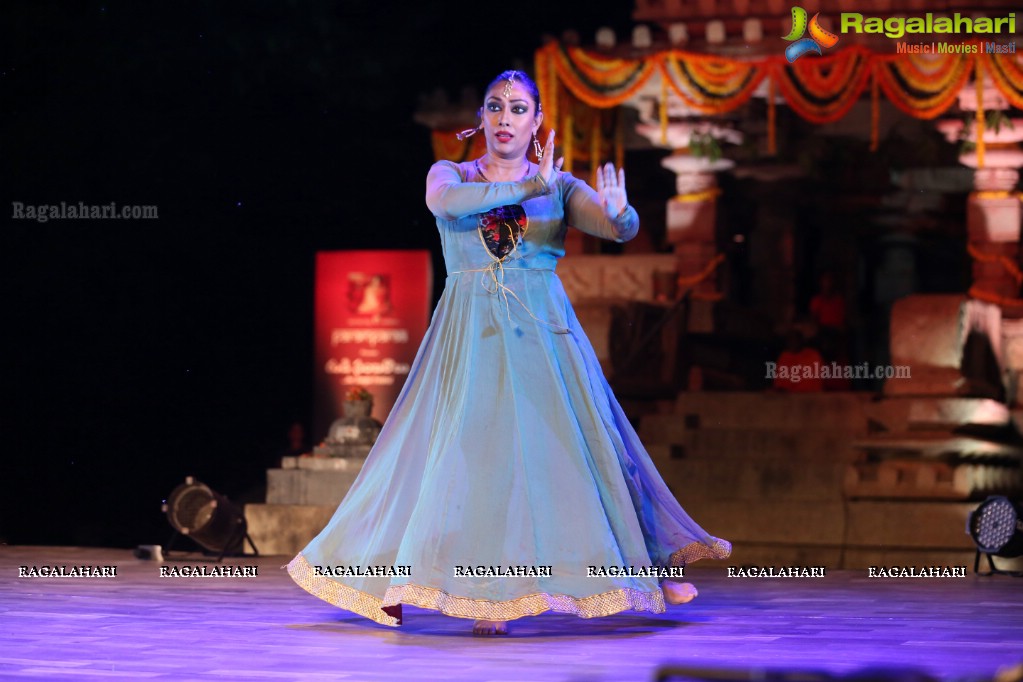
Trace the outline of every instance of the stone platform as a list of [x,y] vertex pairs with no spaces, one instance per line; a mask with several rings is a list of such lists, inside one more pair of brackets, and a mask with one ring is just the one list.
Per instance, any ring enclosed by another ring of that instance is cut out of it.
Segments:
[[267,503],[246,505],[245,512],[250,534],[262,553],[271,554],[293,555],[302,549],[327,523],[355,480],[363,465],[369,448],[365,446],[358,457],[283,457],[281,468],[267,469]]
[[[642,417],[640,433],[663,478],[685,508],[708,532],[734,542],[733,563],[822,565],[857,569],[884,564],[939,565],[972,565],[976,546],[965,531],[967,518],[990,491],[967,474],[990,461],[1001,472],[1002,492],[1019,496],[1019,449],[973,438],[960,438],[947,434],[952,424],[990,422],[998,407],[983,399],[945,398],[877,398],[867,393],[681,393],[670,412]],[[864,444],[880,444],[886,436],[890,439],[912,438],[905,447],[938,441],[942,453],[968,442],[975,450],[969,464],[947,459],[928,459],[926,453],[905,451],[898,462],[907,467],[947,467],[949,481],[931,471],[919,479],[930,482],[930,488],[909,487],[901,476],[867,482],[864,471],[891,463],[872,459]],[[1020,566],[1020,561],[1000,560],[999,567]],[[993,419],[1008,418],[999,412]]]

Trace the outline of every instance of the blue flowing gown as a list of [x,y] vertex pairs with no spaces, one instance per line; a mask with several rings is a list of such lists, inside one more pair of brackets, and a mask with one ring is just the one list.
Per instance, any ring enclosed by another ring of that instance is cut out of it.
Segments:
[[[662,480],[610,388],[555,271],[568,225],[601,237],[623,241],[636,235],[639,219],[631,207],[615,222],[606,218],[596,193],[585,183],[562,171],[546,186],[533,164],[523,181],[490,183],[469,163],[438,162],[427,179],[427,203],[437,219],[447,271],[444,291],[406,382],[360,474],[327,526],[286,567],[298,585],[329,603],[387,625],[401,624],[394,606],[408,604],[470,619],[510,620],[551,610],[590,618],[628,610],[664,612],[658,577],[587,576],[587,567],[680,566],[701,558],[723,559],[730,554],[730,543],[707,534],[686,514]],[[488,577],[457,575],[456,567],[551,566],[550,576]],[[409,566],[411,575],[326,576],[322,567]]]

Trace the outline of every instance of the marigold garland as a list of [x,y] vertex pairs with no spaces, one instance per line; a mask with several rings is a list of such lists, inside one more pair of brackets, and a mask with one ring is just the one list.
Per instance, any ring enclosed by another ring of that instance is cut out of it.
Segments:
[[885,95],[898,109],[915,118],[928,119],[934,118],[943,113],[954,104],[960,91],[968,79],[973,68],[974,55],[936,55],[929,63],[929,71],[923,67],[928,64],[912,55],[875,56],[874,61],[881,88]]
[[[859,98],[865,87],[870,73],[869,53],[864,48],[854,47],[823,57],[798,61],[790,65],[780,58],[769,58],[769,69],[789,107],[799,116],[814,123],[829,123],[841,119]],[[844,74],[845,81],[823,75],[828,70]]]
[[692,288],[696,286],[708,278],[716,270],[719,265],[725,261],[725,256],[719,253],[714,256],[704,267],[700,272],[687,276],[679,275],[677,282],[679,289]]
[[1023,108],[1023,66],[1014,54],[1005,54],[995,53],[982,55],[982,59],[986,64],[986,72],[992,79],[996,87],[1009,101],[1011,105],[1017,108]]
[[722,193],[720,187],[713,187],[702,191],[676,195],[673,199],[674,201],[685,202],[699,202],[713,199]]
[[979,190],[977,191],[971,192],[970,197],[977,199],[1001,199],[1014,198],[1023,201],[1023,192],[1002,190]]
[[1007,256],[1000,254],[985,254],[972,243],[967,243],[967,249],[970,256],[975,260],[985,263],[999,263],[1009,274],[1016,281],[1017,285],[1023,284],[1023,272],[1013,260]]
[[610,58],[593,51],[550,43],[536,52],[536,76],[550,117],[558,105],[554,96],[560,85],[568,95],[590,107],[603,109],[618,106],[642,89],[655,76],[690,108],[709,115],[729,112],[747,103],[764,79],[769,77],[795,114],[816,124],[835,121],[844,116],[870,83],[871,97],[883,95],[903,112],[920,119],[934,119],[954,104],[962,87],[978,69],[989,75],[997,89],[1015,106],[1023,109],[1023,64],[1012,54],[904,54],[874,53],[860,45],[834,51],[822,57],[806,58],[789,65],[781,54],[748,60],[674,50],[659,51],[640,59]]
[[746,103],[767,74],[767,70],[763,65],[686,52],[670,51],[658,55],[650,60],[657,63],[661,76],[681,100],[688,106],[702,113],[715,114],[731,111]]
[[555,43],[545,48],[547,54],[537,57],[537,61],[546,61],[544,68],[554,72],[564,87],[577,98],[595,108],[608,108],[619,105],[633,96],[650,78],[656,71],[656,64],[648,60],[620,60],[614,59],[602,60],[588,55],[580,48],[566,49]]

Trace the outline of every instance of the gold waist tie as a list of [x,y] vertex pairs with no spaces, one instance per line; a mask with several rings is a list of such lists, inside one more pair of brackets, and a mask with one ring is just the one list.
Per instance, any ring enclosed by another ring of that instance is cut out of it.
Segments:
[[572,330],[567,327],[551,323],[536,316],[514,291],[504,283],[504,275],[506,270],[536,271],[543,272],[554,272],[554,269],[539,268],[505,267],[502,261],[494,259],[488,266],[483,268],[454,271],[448,274],[454,275],[481,272],[480,282],[483,288],[492,294],[498,294],[503,300],[509,322],[511,322],[509,295],[516,300],[534,321],[549,328],[553,333],[562,334],[570,334]]

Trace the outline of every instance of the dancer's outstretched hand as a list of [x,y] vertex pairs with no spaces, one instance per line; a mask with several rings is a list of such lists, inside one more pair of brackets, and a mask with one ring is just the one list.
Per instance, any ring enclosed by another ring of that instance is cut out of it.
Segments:
[[598,169],[597,176],[597,191],[606,214],[609,218],[613,220],[619,217],[628,205],[627,192],[626,194],[624,169],[615,170],[614,165],[609,162],[604,166]]

